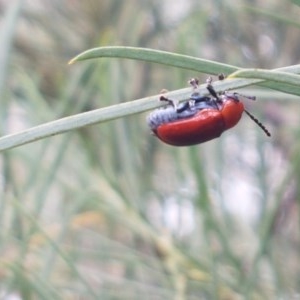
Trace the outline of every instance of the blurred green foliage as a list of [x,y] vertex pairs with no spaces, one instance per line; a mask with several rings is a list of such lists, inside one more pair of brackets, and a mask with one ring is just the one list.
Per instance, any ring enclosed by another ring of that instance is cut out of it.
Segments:
[[[299,159],[299,103],[292,97],[265,89],[246,90],[255,94],[260,101],[246,104],[272,132],[272,139],[266,138],[254,123],[245,118],[234,128],[215,141],[188,148],[175,148],[162,144],[150,134],[143,114],[84,128],[1,153],[0,221],[0,298],[7,299],[15,295],[22,299],[295,299],[300,294],[299,235],[300,164]],[[0,1],[1,22],[0,49],[1,134],[5,135],[66,116],[159,93],[162,88],[175,89],[185,87],[187,80],[195,76],[204,81],[208,75],[143,62],[115,59],[103,59],[67,66],[69,59],[86,49],[111,45],[145,47],[181,53],[243,67],[271,69],[298,64],[300,56],[299,6],[296,1],[241,1],[181,1],[157,0],[19,1]]]

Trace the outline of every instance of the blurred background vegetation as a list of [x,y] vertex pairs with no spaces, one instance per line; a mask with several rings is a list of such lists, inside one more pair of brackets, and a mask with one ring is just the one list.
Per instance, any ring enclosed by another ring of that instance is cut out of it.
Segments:
[[[243,93],[255,93],[259,101],[245,104],[273,133],[268,139],[255,124],[245,117],[237,126],[216,140],[195,147],[177,148],[164,145],[151,135],[145,121],[146,114],[137,115],[50,138],[1,153],[0,230],[0,299],[298,299],[300,292],[299,188],[300,174],[299,104],[291,97],[270,90],[254,89]],[[104,0],[4,1],[0,2],[1,21],[0,38],[0,84],[1,100],[0,124],[1,136],[66,116],[159,93],[162,88],[177,89],[185,87],[188,79],[195,76],[203,80],[210,74],[201,74],[159,65],[119,59],[100,59],[68,66],[67,62],[75,55],[89,48],[112,45],[137,46],[171,51],[244,67],[271,69],[300,63],[300,10],[295,1],[281,0],[216,0],[210,1]]]

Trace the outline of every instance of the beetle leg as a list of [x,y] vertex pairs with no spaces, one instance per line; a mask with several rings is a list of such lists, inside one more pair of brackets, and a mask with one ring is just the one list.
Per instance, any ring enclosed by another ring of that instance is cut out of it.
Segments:
[[207,85],[206,87],[212,97],[216,99],[218,101],[220,101],[220,99],[217,93],[213,87],[212,84],[212,78],[210,75],[206,81]]
[[254,96],[250,96],[238,93],[233,93],[244,98],[246,98],[246,99],[255,101],[256,99],[256,97]]
[[224,94],[226,96],[234,99],[238,101],[240,101],[240,97],[250,100],[255,101],[256,99],[256,97],[254,96],[249,96],[235,92],[231,93],[227,91],[225,91]]
[[211,84],[208,84],[206,88],[207,88],[207,89],[211,95],[212,96],[214,96],[212,97],[218,100],[219,100],[219,95],[218,97],[217,93]]
[[191,106],[194,106],[194,102],[192,101],[186,101],[188,102],[181,103],[180,106],[177,107],[176,110],[177,113],[180,113],[186,110],[191,108]]
[[211,76],[209,76],[206,81],[207,85],[211,85],[213,80]]
[[197,78],[191,78],[188,82],[195,90],[199,87],[199,79]]
[[177,101],[164,97],[166,96],[161,96],[159,100],[162,101],[168,102],[168,104],[169,104],[175,108],[176,108],[178,104],[177,105]]
[[218,73],[218,79],[221,81],[225,79],[226,77],[224,73],[220,73],[219,75]]
[[220,98],[218,94],[212,85],[212,78],[213,77],[209,76],[206,81],[207,85],[206,87],[208,91],[212,97],[211,101],[215,104],[216,108],[220,109],[219,104],[223,103],[222,102],[222,98]]
[[169,105],[173,106],[177,113],[180,113],[190,108],[195,105],[195,101],[193,100],[187,101],[179,104],[177,101],[170,99],[167,98],[163,96],[161,96],[160,99],[160,101],[164,101],[168,102]]
[[168,103],[169,105],[173,106],[176,111],[178,112],[178,102],[175,100],[170,99],[163,96],[161,96],[160,99],[160,101],[164,101]]

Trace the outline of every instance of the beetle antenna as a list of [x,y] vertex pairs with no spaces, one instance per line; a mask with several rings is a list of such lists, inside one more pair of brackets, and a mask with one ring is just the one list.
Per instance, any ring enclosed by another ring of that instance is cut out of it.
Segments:
[[264,131],[266,135],[270,137],[271,135],[271,134],[268,130],[256,117],[246,110],[244,108],[244,111],[250,118],[251,119]]

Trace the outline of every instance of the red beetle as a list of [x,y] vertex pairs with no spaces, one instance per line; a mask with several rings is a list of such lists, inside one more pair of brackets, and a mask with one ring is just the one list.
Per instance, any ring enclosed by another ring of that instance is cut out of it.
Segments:
[[[263,129],[266,134],[270,136],[269,131],[251,114],[245,109],[243,104],[239,98],[239,94],[226,92],[219,96],[211,85],[211,78],[209,78],[207,88],[211,96],[203,96],[196,92],[192,94],[189,100],[177,106],[175,102],[162,96],[161,100],[166,101],[170,104],[167,107],[158,109],[154,111],[149,115],[147,120],[150,127],[153,132],[159,139],[168,144],[175,146],[188,146],[202,143],[218,137],[225,131],[235,126],[241,118],[244,112]],[[196,90],[198,86],[198,80],[192,79],[190,82]],[[248,97],[254,101],[255,98]]]

